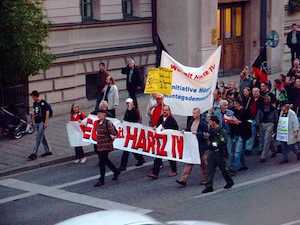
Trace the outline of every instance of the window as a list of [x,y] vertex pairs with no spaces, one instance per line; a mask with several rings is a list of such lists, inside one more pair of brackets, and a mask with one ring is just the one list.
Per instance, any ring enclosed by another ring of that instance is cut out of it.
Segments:
[[231,35],[232,30],[231,32],[231,26],[232,26],[231,22],[232,18],[231,20],[232,13],[231,8],[226,8],[225,11],[225,38],[231,38],[232,34]]
[[132,17],[133,15],[133,5],[132,0],[123,0],[122,3],[123,10],[123,14],[124,18],[128,17]]
[[93,7],[92,0],[81,0],[81,11],[82,21],[89,21],[93,20]]
[[219,8],[217,11],[216,26],[216,37],[219,41],[221,38],[221,25],[220,27],[221,23],[220,10]]
[[237,37],[241,37],[242,35],[242,8],[240,7],[238,7],[234,10],[236,10],[235,23],[235,36]]

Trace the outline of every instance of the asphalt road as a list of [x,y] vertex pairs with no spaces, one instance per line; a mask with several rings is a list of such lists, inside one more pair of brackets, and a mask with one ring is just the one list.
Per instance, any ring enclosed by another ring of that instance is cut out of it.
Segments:
[[[230,225],[287,225],[300,224],[291,222],[300,220],[300,165],[292,156],[290,164],[278,165],[279,157],[264,164],[258,164],[256,155],[247,158],[249,170],[241,173],[234,179],[236,184],[232,190],[227,191],[223,190],[224,181],[217,173],[214,193],[206,195],[201,194],[203,187],[199,185],[200,180],[198,167],[194,167],[193,173],[186,188],[178,187],[174,178],[167,177],[169,167],[167,161],[161,172],[159,179],[154,181],[146,177],[151,168],[151,160],[141,168],[135,168],[133,156],[130,160],[129,169],[121,175],[119,181],[112,181],[109,173],[106,179],[106,185],[99,188],[92,187],[98,177],[97,157],[91,157],[85,165],[78,165],[67,163],[39,169],[9,177],[1,178],[0,183],[0,225],[52,225],[63,220],[86,213],[109,209],[123,209],[147,214],[161,221],[180,220],[204,220],[220,222]],[[121,152],[113,152],[112,157],[114,162],[118,164]],[[179,166],[180,172],[183,166]]]

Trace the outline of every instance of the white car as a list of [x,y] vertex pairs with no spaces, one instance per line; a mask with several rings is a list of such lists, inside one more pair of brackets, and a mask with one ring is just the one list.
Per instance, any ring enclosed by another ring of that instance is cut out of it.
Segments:
[[173,221],[165,223],[162,223],[150,217],[145,215],[141,215],[137,213],[124,211],[113,210],[111,211],[103,211],[92,213],[87,214],[69,219],[54,225],[168,225],[221,225],[225,225],[211,222],[203,221]]

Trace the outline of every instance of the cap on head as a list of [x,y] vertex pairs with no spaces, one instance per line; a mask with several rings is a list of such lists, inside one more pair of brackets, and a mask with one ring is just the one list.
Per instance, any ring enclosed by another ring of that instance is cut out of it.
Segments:
[[125,102],[128,103],[133,103],[133,99],[131,98],[127,98]]

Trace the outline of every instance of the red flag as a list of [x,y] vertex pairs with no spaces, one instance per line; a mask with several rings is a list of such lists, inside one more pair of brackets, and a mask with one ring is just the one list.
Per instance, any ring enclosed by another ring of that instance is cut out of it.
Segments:
[[255,76],[258,80],[260,82],[268,82],[267,64],[267,57],[266,48],[263,48],[260,52],[259,56],[256,59],[252,66],[252,71]]

